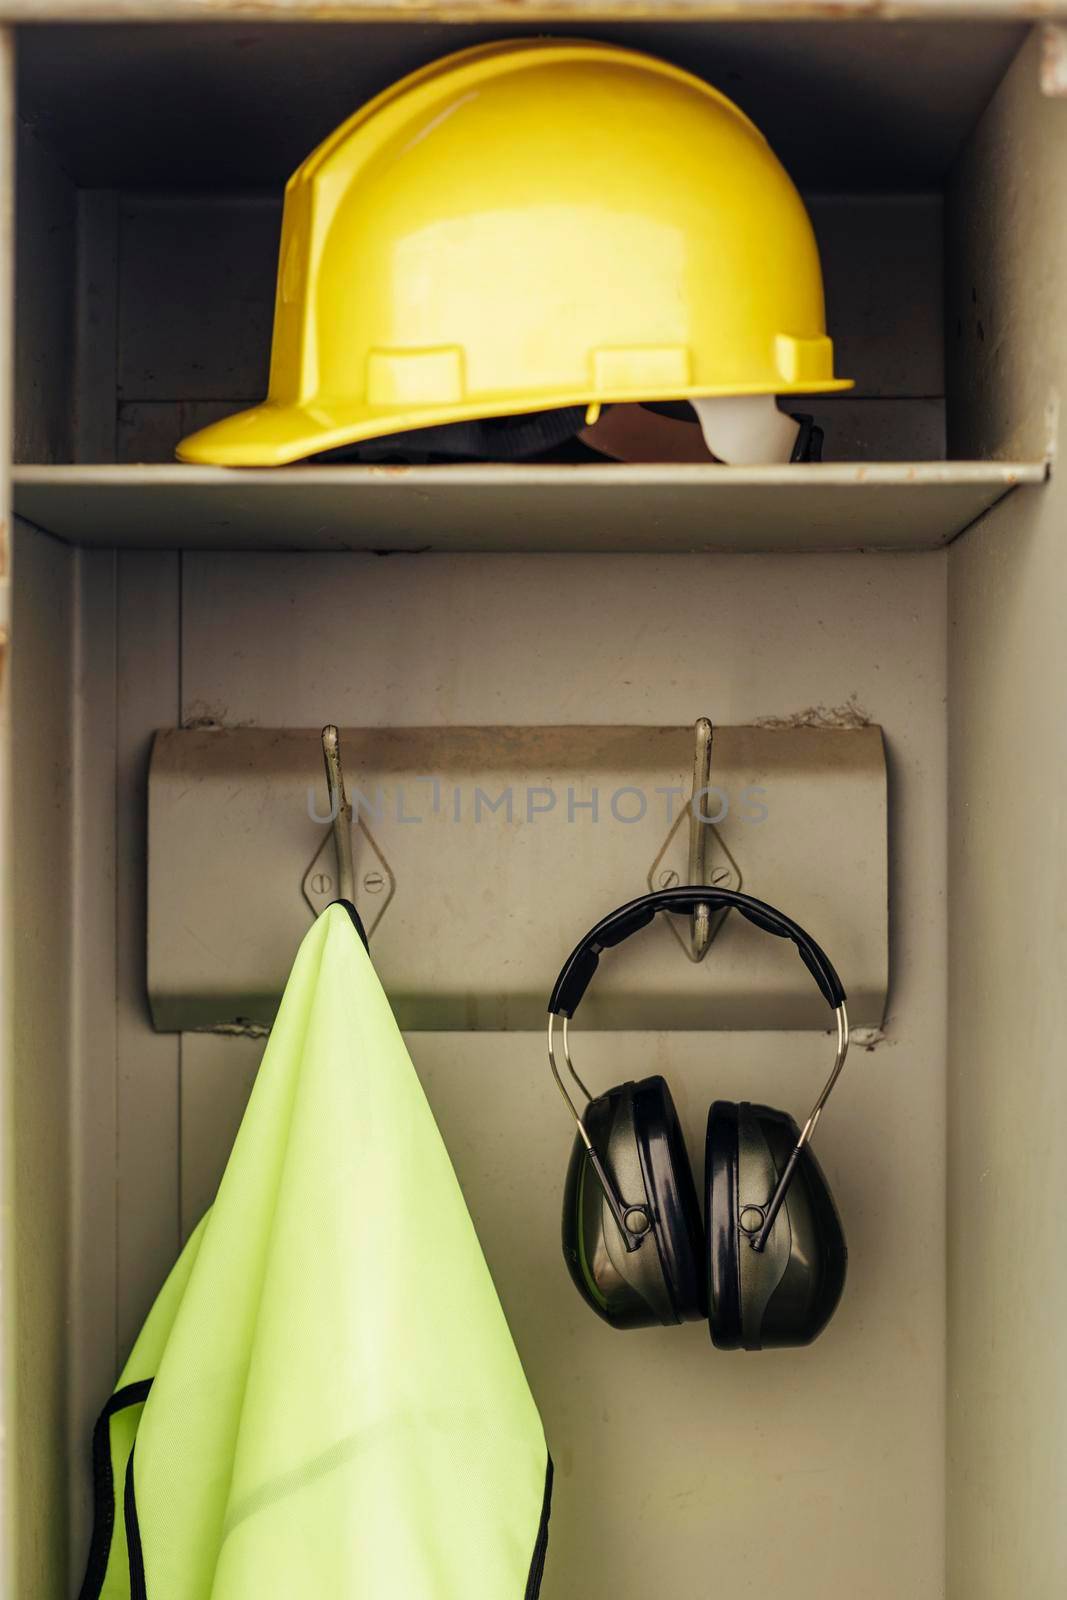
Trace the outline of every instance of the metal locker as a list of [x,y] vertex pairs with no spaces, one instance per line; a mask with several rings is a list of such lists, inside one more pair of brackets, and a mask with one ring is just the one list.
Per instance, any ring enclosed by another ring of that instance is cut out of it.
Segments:
[[[675,867],[668,827],[565,834],[510,840],[440,811],[409,848],[398,814],[353,836],[368,896],[396,883],[379,935],[414,1059],[450,1150],[557,1459],[557,1501],[542,1600],[777,1590],[869,1600],[1059,1600],[1067,1573],[1067,1410],[1059,1349],[1067,1266],[1058,1236],[1067,1099],[1063,824],[1067,712],[1062,394],[1066,391],[1067,102],[1062,2],[900,0],[892,7],[674,0],[665,8],[583,0],[404,5],[388,0],[0,0],[0,461],[3,1186],[3,1597],[51,1600],[76,1592],[87,1539],[89,1428],[161,1279],[212,1196],[262,1050],[281,953],[313,915],[302,889],[326,834],[303,808],[319,728],[337,722],[362,769],[474,787],[552,784],[683,786],[694,719],[721,724],[723,773],[771,786],[766,833],[723,822],[720,864],[754,892],[777,879],[838,931],[864,994],[863,1032],[819,1135],[852,1250],[847,1294],[831,1330],[809,1350],[719,1357],[700,1326],[619,1336],[580,1312],[558,1255],[558,1213],[570,1137],[532,1020],[579,926]],[[316,142],[370,93],[453,47],[554,29],[632,44],[702,73],[762,125],[806,196],[823,256],[831,330],[857,391],[813,402],[828,460],[813,466],[618,465],[307,466],[238,472],[173,462],[178,437],[261,398],[265,385],[283,180]],[[591,1082],[664,1071],[694,1152],[711,1099],[752,1095],[801,1110],[826,1049],[820,1020],[730,922],[699,967],[666,934],[647,965],[619,968],[636,999],[581,1040]],[[239,954],[242,875],[256,924]],[[451,964],[433,950],[457,926]]]

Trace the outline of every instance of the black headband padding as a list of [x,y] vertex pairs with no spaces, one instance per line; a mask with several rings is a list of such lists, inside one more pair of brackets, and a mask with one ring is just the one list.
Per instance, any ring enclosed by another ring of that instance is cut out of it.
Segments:
[[624,941],[639,929],[648,925],[659,911],[677,914],[691,914],[701,905],[713,910],[734,909],[761,930],[792,941],[831,1009],[836,1009],[847,998],[839,977],[826,954],[804,929],[782,912],[764,902],[737,891],[695,886],[679,886],[649,894],[627,903],[613,911],[588,932],[568,957],[555,983],[548,1007],[550,1013],[572,1018],[598,966],[601,952]]
[[512,461],[538,456],[576,438],[585,425],[586,405],[434,425],[379,436],[317,454],[311,459],[320,463],[364,462],[370,464],[394,461],[417,464],[434,460]]

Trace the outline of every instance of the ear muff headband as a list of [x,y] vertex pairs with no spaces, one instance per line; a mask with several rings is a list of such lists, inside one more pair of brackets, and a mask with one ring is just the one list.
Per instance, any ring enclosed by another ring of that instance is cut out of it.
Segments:
[[642,896],[616,909],[594,926],[571,952],[556,981],[547,1007],[550,1013],[572,1019],[595,971],[603,949],[616,946],[653,921],[660,911],[690,914],[705,904],[710,910],[733,908],[761,930],[792,940],[830,1007],[837,1008],[846,999],[844,988],[830,960],[811,936],[788,916],[768,904],[735,890],[678,886]]
[[809,1116],[765,1210],[763,1225],[749,1241],[753,1250],[762,1251],[791,1184],[803,1149],[809,1142],[846,1059],[849,1039],[845,991],[837,972],[823,950],[801,926],[775,907],[741,892],[704,886],[679,886],[642,896],[621,906],[597,923],[571,952],[554,985],[548,1007],[548,1056],[553,1077],[573,1116],[591,1164],[628,1249],[637,1249],[653,1222],[644,1207],[625,1207],[587,1133],[581,1116],[561,1076],[555,1054],[554,1023],[562,1016],[564,1064],[587,1102],[592,1098],[574,1069],[569,1050],[568,1026],[597,968],[602,950],[618,945],[651,922],[660,911],[691,915],[698,907],[735,909],[755,926],[776,936],[790,938],[834,1014],[838,1030],[833,1068]]

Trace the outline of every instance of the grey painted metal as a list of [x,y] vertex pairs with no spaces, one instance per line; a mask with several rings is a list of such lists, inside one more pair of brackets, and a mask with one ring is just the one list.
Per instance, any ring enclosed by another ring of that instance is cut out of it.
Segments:
[[[887,727],[891,797],[892,986],[886,1040],[856,1054],[818,1134],[820,1153],[845,1217],[851,1255],[849,1287],[831,1332],[808,1351],[760,1364],[760,1407],[774,1425],[753,1427],[753,1368],[716,1358],[701,1326],[615,1339],[579,1306],[558,1254],[560,1188],[567,1157],[567,1128],[544,1064],[543,1032],[408,1034],[552,1440],[560,1487],[543,1600],[577,1600],[588,1586],[590,1539],[603,1550],[603,1584],[615,1600],[641,1600],[667,1585],[683,1594],[708,1570],[723,1590],[787,1588],[799,1600],[833,1594],[943,1600],[944,1186],[944,552],[915,555],[827,557],[460,557],[421,562],[348,556],[186,554],[183,558],[182,718],[309,729],[311,773],[319,775],[317,728],[329,717],[341,725],[557,723],[689,724],[706,709],[727,726],[776,717],[788,722],[874,719]],[[669,1079],[697,1169],[710,1098],[762,1099],[799,1113],[827,1062],[825,1033],[583,1031],[580,1069],[591,1089],[661,1070]],[[121,1161],[158,1149],[156,1196],[144,1191],[136,1228],[164,1254],[171,1211],[162,1198],[180,1174],[184,1228],[194,1225],[217,1182],[263,1041],[220,1034],[183,1034],[179,1157],[168,1147],[170,1079],[161,1082],[156,1125]],[[574,940],[603,907],[597,851],[583,853],[577,875],[587,897],[580,928],[559,928],[559,944]],[[515,940],[557,890],[554,882],[532,906],[514,898]],[[635,1526],[626,1464],[644,1461],[643,1511]],[[144,1084],[156,1077],[148,1050],[174,1038],[141,1032]],[[144,1257],[140,1266],[142,1300],[151,1299],[162,1267]],[[712,969],[719,951],[694,970],[674,943],[675,961],[691,982]],[[730,1449],[732,1472],[724,1477],[708,1453],[716,1440]],[[447,935],[450,906],[434,902],[431,933]],[[688,781],[688,732],[677,781]],[[124,669],[151,679],[145,659]]]
[[15,324],[15,409],[12,448],[14,459],[50,462],[72,460],[73,382],[76,294],[77,192],[53,153],[20,126],[17,166],[16,294],[18,313]]
[[198,467],[18,467],[14,473],[15,506],[29,521],[73,543],[139,548],[372,551],[810,551],[935,548],[948,542],[1019,484],[1041,485],[1047,470],[1042,461],[970,462],[739,468],[710,466],[467,466],[424,468],[316,467],[240,472]]
[[[295,25],[274,29],[257,24],[255,3],[225,15],[209,0],[190,0],[182,25],[169,27],[76,26],[25,29],[19,50],[22,112],[81,186],[149,190],[279,190],[307,153],[362,102],[405,72],[447,52],[485,39],[545,31],[587,33],[656,52],[702,74],[736,99],[760,126],[805,190],[837,195],[861,191],[898,195],[937,188],[1026,33],[1026,3],[960,5],[969,22],[961,28],[929,4],[871,26],[880,0],[833,6],[821,0],[822,16],[788,4],[767,27],[768,8],[749,0],[673,9],[654,0],[600,10],[562,0],[552,14],[518,0],[510,11],[468,0],[453,14],[433,4],[364,13],[370,23],[325,27],[295,8],[285,12]],[[86,24],[93,14],[84,0],[71,0],[71,19]],[[169,301],[164,323],[178,323],[182,306]],[[27,0],[39,21],[51,0]],[[900,261],[909,281],[922,258]],[[217,26],[191,25],[216,14]],[[1042,13],[1052,14],[1061,0],[1049,0]],[[891,371],[906,347],[899,345],[890,362]]]
[[667,22],[678,19],[790,21],[795,19],[885,21],[1037,19],[1063,14],[1062,0],[538,0],[531,6],[520,0],[401,0],[0,0],[0,21],[16,23],[105,22],[287,23],[308,18],[321,22],[396,20],[509,22],[520,17],[527,25],[550,20],[593,22],[629,18]]
[[[0,1210],[0,1515],[0,1598],[15,1600],[19,1593],[18,1540],[22,1512],[31,1510],[20,1488],[25,1482],[25,1463],[20,1458],[16,1428],[17,1376],[22,1368],[26,1323],[18,1320],[16,1297],[21,1291],[22,1249],[11,1204],[15,1165],[12,1136],[6,1120],[14,1103],[17,1069],[15,1007],[16,943],[18,935],[18,907],[12,891],[18,849],[14,833],[14,706],[11,683],[11,627],[12,619],[10,470],[14,382],[15,149],[17,134],[15,81],[16,51],[12,30],[0,28],[0,886],[0,1155],[0,1192],[6,1199]],[[45,1316],[61,1312],[58,1304],[49,1305],[45,1297]]]
[[117,393],[117,360],[119,283],[118,262],[120,231],[118,225],[118,198],[113,191],[80,189],[77,194],[77,247],[76,256],[77,304],[73,374],[74,404],[74,460],[84,462],[117,460],[117,407],[108,403],[108,397]]
[[[402,1026],[419,1029],[540,1028],[551,980],[574,934],[612,904],[639,892],[654,844],[690,795],[692,728],[559,728],[358,729],[342,733],[352,798],[397,874],[393,906],[373,935],[372,953]],[[149,993],[156,1025],[164,1030],[269,1024],[308,914],[292,891],[323,825],[310,817],[306,794],[322,752],[318,734],[260,728],[161,731],[155,742],[149,786]],[[749,890],[788,909],[830,950],[845,978],[858,1024],[881,1026],[887,987],[886,775],[880,729],[717,729],[716,782],[729,812],[717,825],[745,867]],[[594,1027],[789,1028],[826,1025],[809,977],[787,951],[730,918],[716,942],[714,958],[694,969],[664,927],[612,957],[586,1008]]]
[[[71,617],[68,555],[28,533],[16,575],[27,692],[18,702],[19,829],[5,832],[5,967],[16,967],[17,1057],[4,1039],[4,1070],[18,1116],[19,1376],[40,1385],[31,1431],[12,1431],[20,1494],[4,1497],[32,1563],[13,1595],[70,1592],[61,1581],[65,1455],[84,1494],[83,1440],[64,1439],[63,1384],[103,1396],[113,1377],[101,1352],[64,1333],[66,1308],[78,1297],[74,1327],[99,1319],[125,1348],[185,1232],[210,1200],[262,1046],[255,1038],[152,1035],[144,1007],[144,775],[148,731],[186,714],[310,727],[330,715],[353,720],[685,720],[708,704],[734,722],[858,696],[891,729],[893,973],[888,1039],[857,1060],[819,1137],[853,1246],[849,1290],[832,1332],[808,1353],[761,1364],[759,1394],[773,1427],[752,1427],[752,1371],[713,1361],[699,1327],[608,1344],[594,1318],[582,1323],[559,1265],[556,1121],[537,1034],[416,1034],[411,1043],[554,1442],[563,1508],[549,1556],[545,1600],[571,1600],[588,1569],[589,1533],[627,1558],[604,1572],[617,1600],[691,1584],[708,1570],[725,1589],[941,1600],[945,1492],[949,1497],[949,1600],[1059,1599],[1064,1549],[1051,1486],[1065,1479],[1058,1310],[1064,1299],[1056,1206],[1064,1031],[1057,810],[1064,720],[1062,490],[1015,492],[945,555],[771,558],[376,561],[355,556],[121,554],[116,666],[117,1061],[71,1049],[70,1006],[45,983],[44,934],[81,951],[71,986],[105,985],[110,953],[88,855],[106,830],[104,748],[75,735],[76,846],[46,804],[58,788],[35,734],[39,699],[70,705],[74,628],[86,632],[77,659],[104,662],[113,636],[98,591]],[[233,7],[183,0],[137,0],[143,15],[230,18],[200,30],[26,29],[23,84],[60,85],[55,153],[117,181],[119,158],[161,182],[194,156],[204,170],[223,120],[233,125],[228,182],[255,158],[272,184],[306,133],[323,77],[296,70],[303,105],[257,120],[267,58],[338,59],[337,85],[361,50],[369,77],[439,46],[433,27],[269,29],[259,23],[310,12],[302,0]],[[1062,101],[1042,100],[1036,42],[1013,70],[951,176],[946,243],[949,424],[954,454],[1036,462],[1061,435],[1054,402],[1063,391]],[[791,164],[889,174],[900,159],[936,184],[1003,63],[982,29],[839,22],[746,28],[748,19],[786,10],[760,1],[719,28],[700,23],[677,52],[730,45],[785,83],[777,141]],[[693,1033],[588,1035],[582,1066],[592,1085],[666,1069],[695,1153],[711,1093],[788,1103],[822,1058],[823,1038]],[[71,385],[58,286],[68,283],[65,185],[43,180],[24,219],[64,248],[43,264],[33,346],[59,421]],[[872,524],[904,543],[929,490],[877,478],[835,515],[834,549],[867,545]],[[82,512],[105,545],[112,516],[133,542],[188,538],[166,488],[124,513],[122,495]],[[105,1213],[116,1184],[115,1272],[105,1242],[71,1274],[66,1108],[71,1108],[70,1188]],[[152,426],[162,454],[196,404],[167,388],[168,397],[125,404],[129,452]],[[43,17],[133,14],[120,0],[24,0],[23,17]],[[906,289],[925,317],[887,340],[934,355],[926,267]],[[38,891],[70,854],[80,933]],[[1035,6],[904,3],[898,15],[1028,16]],[[952,945],[945,957],[945,725],[951,756]],[[638,1529],[614,1464],[639,1450],[647,1464]],[[115,1097],[115,1157],[97,1174],[93,1141]],[[79,413],[114,390],[101,362],[77,389]],[[945,709],[945,564],[952,566],[951,702]],[[96,440],[78,430],[77,452],[107,455],[114,413],[103,406]],[[946,1101],[942,1046],[946,969],[952,1010],[950,1095]],[[945,1245],[949,1280],[949,1450],[945,1458]],[[707,657],[691,662],[677,645],[703,619]],[[276,542],[310,525],[291,507],[265,537]],[[792,506],[784,491],[769,516],[783,550]],[[266,487],[240,516],[245,538],[269,509]],[[485,1125],[517,1131],[505,1164]],[[1025,1050],[1003,985],[1024,999]],[[159,298],[172,332],[180,321],[173,287]],[[340,542],[362,519],[331,508]],[[943,1209],[946,1110],[949,1128],[948,1226]],[[649,18],[622,32],[656,46]],[[863,290],[860,251],[840,272]],[[844,3],[845,15],[883,15],[885,6]],[[209,111],[210,65],[220,73],[214,126]],[[114,94],[104,95],[106,51],[114,49]],[[1004,774],[1022,829],[1005,821]],[[101,129],[79,152],[73,128]],[[580,865],[592,900],[596,857]],[[871,128],[886,133],[873,166]],[[859,405],[911,406],[903,396]]]
[[[96,1303],[114,1317],[118,1351],[127,1353],[180,1244],[181,1151],[180,1146],[182,1063],[180,1039],[153,1033],[148,1024],[144,932],[147,891],[147,771],[153,729],[180,716],[182,662],[180,557],[126,551],[118,555],[114,683],[117,722],[115,827],[117,839],[115,978],[117,1041],[113,1088],[102,1080],[99,1092],[115,1097],[117,1130],[113,1164],[116,1189],[116,1270],[113,1282],[98,1284]],[[97,1394],[106,1393],[115,1375],[96,1370]],[[89,763],[101,758],[87,745],[81,758]],[[99,619],[87,617],[86,627],[100,627]]]
[[[119,1233],[116,1153],[118,1138],[115,1074],[119,1021],[115,1000],[116,884],[122,847],[116,823],[116,737],[118,710],[115,686],[116,556],[111,552],[70,552],[75,617],[66,664],[70,701],[70,763],[61,777],[65,793],[56,799],[57,826],[65,826],[70,839],[72,884],[76,884],[77,915],[69,917],[70,1023],[59,1071],[69,1079],[70,1160],[67,1343],[79,1356],[67,1362],[68,1431],[73,1449],[88,1436],[100,1408],[100,1384],[120,1359],[113,1295]],[[70,1507],[70,1571],[78,1568],[91,1523],[92,1509],[88,1485],[80,1478]],[[56,1537],[68,1531],[59,1517]]]
[[[1062,796],[1067,788],[1067,636],[1063,618],[1067,584],[1067,484],[1057,471],[1047,496],[1004,506],[949,553],[949,992],[948,1291],[947,1592],[951,1600],[998,1600],[1007,1594],[1055,1600],[1067,1586],[1067,1377],[1063,1333],[1067,1308],[1067,1253],[1063,1248],[1067,1009],[1067,857]],[[961,156],[949,197],[955,276],[966,336],[960,339],[959,378],[968,391],[965,417],[973,437],[1010,438],[1027,418],[1051,430],[1058,460],[1067,446],[1062,398],[1067,389],[1067,324],[1061,292],[1067,231],[1067,100],[1041,92],[1041,41],[1036,35],[1010,72]]]
[[72,1040],[75,1024],[73,958],[75,939],[70,903],[75,864],[70,775],[74,757],[75,553],[18,523],[13,538],[9,742],[11,819],[4,884],[10,1008],[5,1007],[4,1143],[9,1165],[3,1212],[5,1235],[4,1338],[10,1341],[4,1436],[12,1457],[4,1542],[16,1572],[5,1600],[71,1593],[67,1518],[68,1456],[73,1446],[69,1412],[71,1265],[69,1257],[76,1150],[72,1138]]

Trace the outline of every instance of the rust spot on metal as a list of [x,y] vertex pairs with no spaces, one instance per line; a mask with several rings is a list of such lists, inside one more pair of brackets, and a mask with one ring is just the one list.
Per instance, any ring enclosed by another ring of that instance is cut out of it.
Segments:
[[[608,0],[607,5],[593,0],[454,0],[440,5],[431,0],[48,0],[48,22],[152,22],[251,20],[261,23],[420,20],[438,23],[565,20],[606,21],[723,20],[738,21],[846,19],[928,20],[931,15],[1040,20],[1056,13],[1057,0],[942,0],[932,5],[930,0]],[[0,23],[41,22],[42,0],[0,0]]]
[[872,1052],[880,1046],[891,1043],[882,1029],[877,1027],[855,1027],[850,1030],[850,1043],[853,1049],[861,1049]]
[[187,1031],[198,1033],[203,1033],[236,1038],[264,1039],[269,1036],[270,1026],[253,1022],[249,1019],[239,1018],[233,1022],[195,1027]]
[[858,701],[857,695],[853,694],[844,703],[837,706],[815,705],[784,716],[769,716],[756,719],[754,726],[765,729],[795,729],[808,728],[853,730],[871,726],[873,721],[871,714]]
[[1060,24],[1048,23],[1041,29],[1041,50],[1039,80],[1042,93],[1047,97],[1056,98],[1067,96],[1067,28]]

